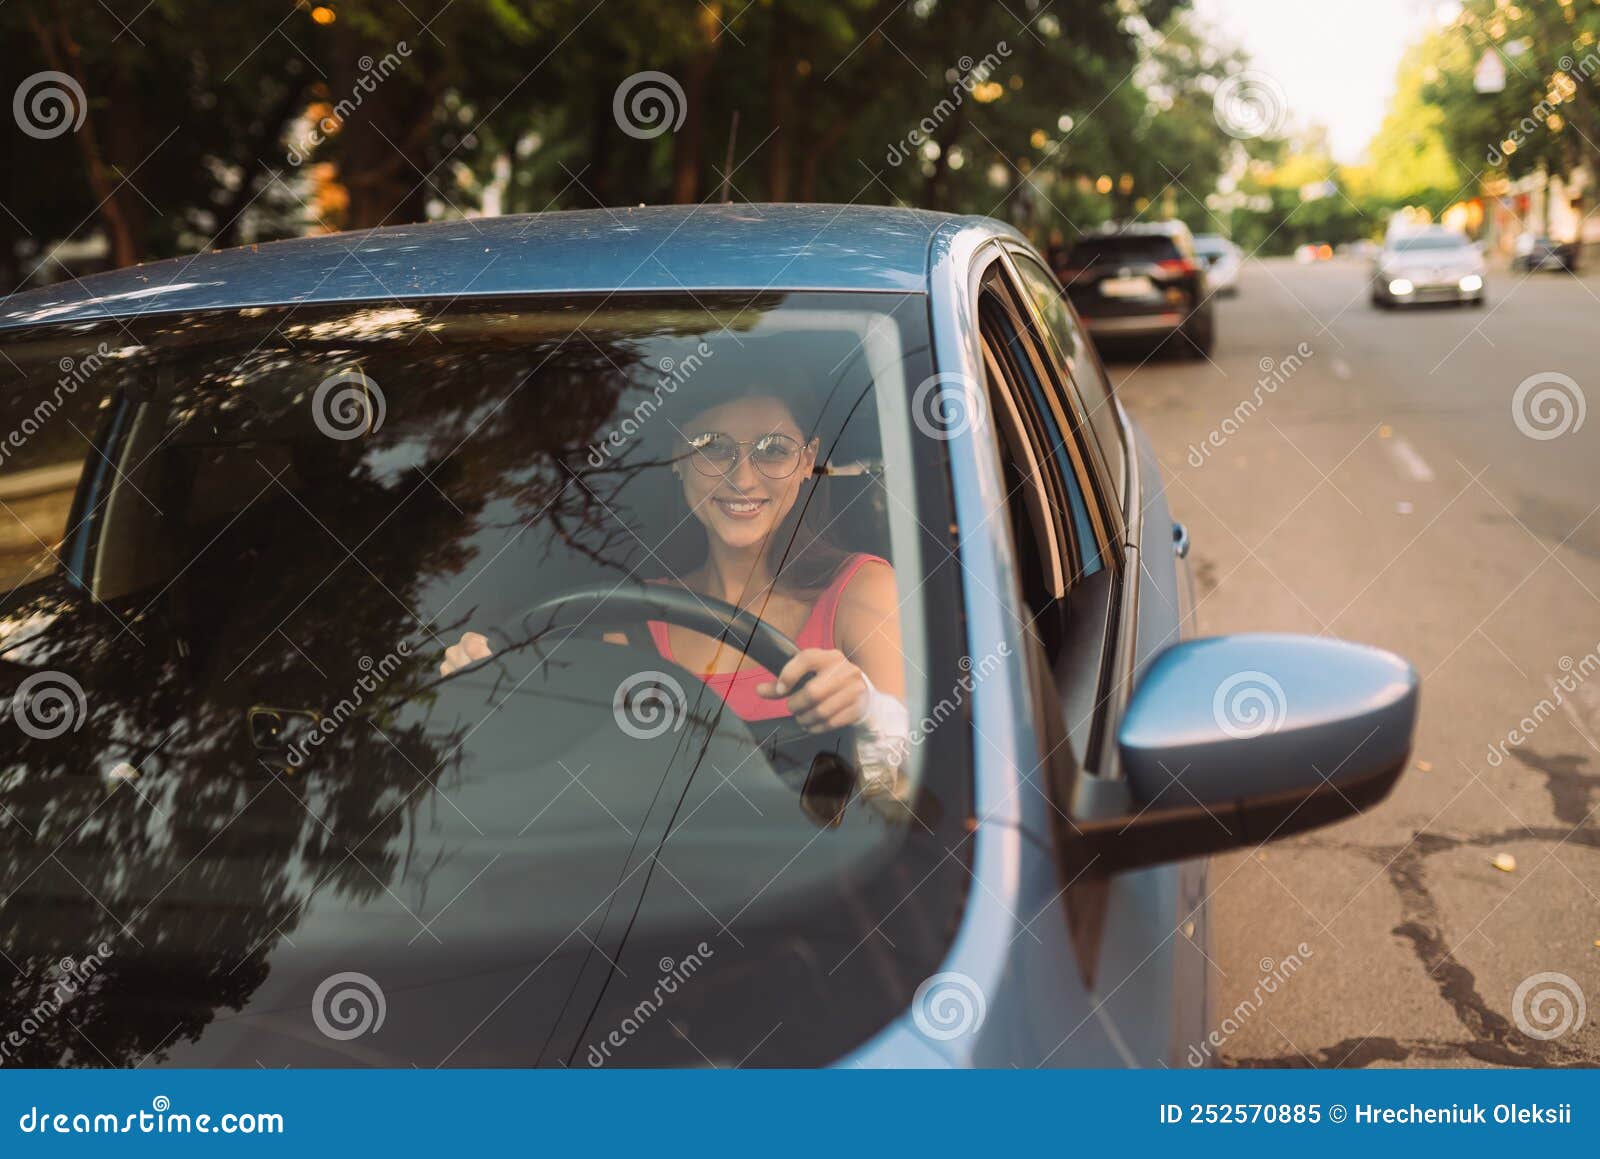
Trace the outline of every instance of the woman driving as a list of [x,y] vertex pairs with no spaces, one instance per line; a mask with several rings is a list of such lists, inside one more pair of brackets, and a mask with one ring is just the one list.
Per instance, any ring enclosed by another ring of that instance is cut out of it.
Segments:
[[[678,431],[670,468],[687,509],[678,526],[702,540],[698,564],[678,575],[650,580],[726,601],[752,613],[796,642],[800,651],[776,674],[749,659],[737,645],[673,624],[649,621],[650,636],[658,654],[695,674],[744,721],[766,721],[788,716],[813,734],[854,725],[859,759],[869,783],[893,774],[902,762],[908,733],[895,575],[889,563],[876,555],[844,552],[831,541],[811,493],[820,440],[806,437],[790,405],[777,394],[751,389],[698,411]],[[487,638],[469,631],[445,653],[443,675],[491,655]]]

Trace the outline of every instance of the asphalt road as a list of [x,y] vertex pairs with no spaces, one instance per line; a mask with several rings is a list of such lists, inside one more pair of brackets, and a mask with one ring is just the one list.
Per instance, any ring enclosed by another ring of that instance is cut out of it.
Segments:
[[[1171,509],[1190,528],[1200,634],[1263,630],[1323,633],[1379,645],[1406,655],[1422,676],[1422,715],[1412,764],[1389,799],[1369,815],[1253,853],[1215,859],[1211,879],[1221,1061],[1234,1065],[1600,1065],[1600,413],[1577,425],[1579,408],[1600,407],[1600,275],[1490,273],[1488,305],[1381,312],[1367,302],[1365,263],[1342,259],[1306,267],[1283,259],[1247,264],[1239,297],[1221,302],[1218,347],[1212,364],[1168,356],[1112,362],[1123,403],[1150,435],[1163,461]],[[1285,980],[1261,987],[1294,956],[1301,963]],[[1553,379],[1518,388],[1536,375],[1568,375],[1574,387]]]

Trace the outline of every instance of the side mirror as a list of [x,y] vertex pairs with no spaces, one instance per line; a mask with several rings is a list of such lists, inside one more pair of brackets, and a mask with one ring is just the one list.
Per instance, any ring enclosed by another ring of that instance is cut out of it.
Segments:
[[1315,636],[1248,634],[1182,642],[1156,657],[1132,695],[1118,735],[1122,779],[1080,777],[1074,793],[1073,822],[1083,835],[1079,859],[1093,871],[1109,871],[1193,857],[1276,839],[1336,821],[1366,809],[1387,795],[1409,759],[1418,705],[1418,675],[1404,659],[1379,649]]

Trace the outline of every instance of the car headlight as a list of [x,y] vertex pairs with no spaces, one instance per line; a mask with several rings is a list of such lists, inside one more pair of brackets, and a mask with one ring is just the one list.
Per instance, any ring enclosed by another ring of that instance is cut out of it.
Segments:
[[1458,283],[1459,288],[1462,292],[1473,293],[1483,288],[1483,278],[1479,275],[1474,273],[1463,276]]
[[1412,294],[1414,288],[1413,284],[1409,279],[1403,278],[1395,278],[1388,283],[1388,290],[1392,295],[1401,296]]

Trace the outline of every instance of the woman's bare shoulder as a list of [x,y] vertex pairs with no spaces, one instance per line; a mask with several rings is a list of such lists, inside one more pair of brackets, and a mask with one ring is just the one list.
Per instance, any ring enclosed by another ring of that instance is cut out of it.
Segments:
[[883,618],[894,615],[899,610],[895,571],[891,564],[881,559],[873,558],[862,563],[851,577],[840,594],[839,614],[847,630],[853,621],[870,621],[866,626],[868,630],[874,629]]

